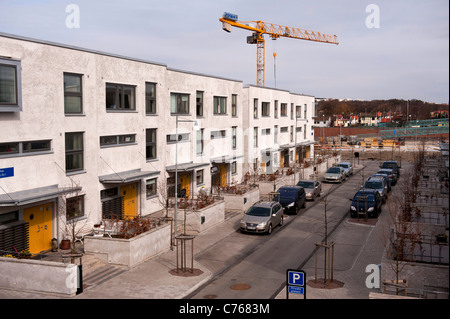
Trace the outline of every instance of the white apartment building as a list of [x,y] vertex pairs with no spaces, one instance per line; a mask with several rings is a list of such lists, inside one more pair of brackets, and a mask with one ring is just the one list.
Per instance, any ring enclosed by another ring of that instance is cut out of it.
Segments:
[[[295,156],[312,157],[314,136],[311,128],[315,97],[291,93],[287,91],[254,86],[243,86],[242,81],[172,69],[163,64],[65,45],[0,33],[0,250],[11,250],[11,244],[1,234],[16,233],[14,246],[21,247],[26,243],[33,254],[50,249],[52,238],[63,239],[65,226],[75,220],[87,219],[91,225],[100,222],[103,215],[146,216],[159,212],[163,208],[160,201],[163,191],[174,196],[175,184],[179,184],[178,193],[189,197],[194,196],[202,189],[211,191],[213,187],[241,181],[246,171],[256,163],[267,172],[293,163]],[[300,117],[295,120],[294,111]]]

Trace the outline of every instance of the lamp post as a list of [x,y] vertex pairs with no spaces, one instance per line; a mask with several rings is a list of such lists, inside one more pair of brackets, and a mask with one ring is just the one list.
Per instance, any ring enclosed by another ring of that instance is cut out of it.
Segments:
[[198,125],[197,121],[191,120],[181,120],[179,119],[179,115],[176,115],[176,140],[175,145],[176,149],[175,156],[175,195],[174,216],[174,236],[176,239],[177,235],[177,212],[178,204],[177,206],[178,198],[178,143],[179,139],[178,132],[178,123],[181,122],[194,122],[194,127],[195,129]]
[[305,117],[305,119],[298,117],[298,115],[296,111],[295,120],[295,134],[294,157],[294,185],[296,185],[297,164],[297,122],[300,121],[305,121],[307,124],[308,122],[308,121]]

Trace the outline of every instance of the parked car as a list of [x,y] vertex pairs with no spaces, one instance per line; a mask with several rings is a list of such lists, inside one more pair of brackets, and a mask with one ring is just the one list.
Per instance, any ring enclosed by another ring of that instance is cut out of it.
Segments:
[[394,172],[393,169],[387,168],[382,168],[384,169],[380,169],[377,173],[382,174],[386,174],[390,180],[391,181],[391,185],[394,186],[397,182],[397,176]]
[[324,181],[331,182],[336,182],[340,183],[346,179],[346,175],[345,170],[341,167],[335,166],[329,168],[324,175]]
[[284,186],[277,189],[277,193],[274,197],[274,201],[278,201],[281,204],[287,214],[288,213],[292,212],[295,214],[299,213],[300,208],[304,208],[306,205],[306,193],[304,188],[300,186]]
[[350,177],[348,176],[353,175],[353,168],[352,163],[348,162],[341,162],[336,165],[340,167],[341,167],[345,170],[347,177]]
[[299,186],[303,187],[306,193],[306,199],[309,200],[315,200],[315,198],[320,196],[322,190],[322,186],[320,182],[319,181],[311,180],[302,180],[297,183],[297,186]]
[[271,234],[274,227],[283,224],[283,209],[280,203],[273,201],[261,201],[256,203],[249,208],[240,222],[240,230],[244,232],[261,233],[266,233]]
[[350,217],[355,218],[359,216],[365,216],[367,210],[368,217],[372,218],[376,217],[381,213],[382,207],[382,199],[380,195],[377,190],[373,189],[361,189],[355,194],[353,198],[350,198],[350,201],[352,201],[350,208]]
[[400,176],[400,169],[399,165],[397,161],[385,161],[381,164],[380,168],[385,169],[383,168],[393,169],[393,171],[397,176],[397,180]]
[[380,177],[384,179],[385,181],[385,183],[387,187],[387,192],[388,194],[391,190],[391,182],[387,174],[375,173],[377,174],[373,174],[370,178],[369,176],[369,179],[373,177],[376,178],[376,177]]
[[386,202],[387,194],[387,186],[385,182],[385,179],[381,177],[370,177],[365,183],[363,187],[367,189],[373,189],[377,191],[380,195],[384,204],[385,200]]

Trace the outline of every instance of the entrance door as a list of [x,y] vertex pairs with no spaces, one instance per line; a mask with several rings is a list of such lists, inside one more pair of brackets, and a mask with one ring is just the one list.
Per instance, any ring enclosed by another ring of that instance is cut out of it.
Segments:
[[223,187],[227,185],[227,164],[222,164],[218,166],[220,175],[220,186]]
[[138,185],[139,184],[135,183],[134,184],[130,184],[123,186],[120,187],[120,194],[122,195],[123,199],[123,214],[125,219],[137,217],[137,189]]
[[29,225],[29,249],[30,253],[39,253],[45,250],[51,249],[52,245],[52,227],[53,203],[47,203],[41,205],[25,209],[24,212],[24,219]]
[[188,174],[181,174],[179,177],[179,181],[181,189],[181,193],[184,193],[185,191],[185,197],[188,198],[190,197],[191,181],[191,175],[190,173]]

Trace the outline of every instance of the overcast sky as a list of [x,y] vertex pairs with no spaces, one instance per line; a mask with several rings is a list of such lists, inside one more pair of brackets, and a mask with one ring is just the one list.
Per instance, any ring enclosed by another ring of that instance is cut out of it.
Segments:
[[[449,103],[449,0],[317,0],[313,1],[299,0],[188,0],[110,0],[106,1],[82,0],[0,0],[0,32],[12,34],[71,45],[163,63],[169,67],[240,80],[247,84],[256,84],[256,45],[246,44],[246,37],[252,34],[248,30],[233,28],[231,34],[223,31],[219,19],[225,11],[237,14],[240,21],[261,21],[310,30],[338,36],[339,45],[328,44],[282,37],[273,42],[266,34],[265,75],[265,85],[318,97],[363,99],[367,100],[396,98],[403,99],[418,99],[430,102]],[[71,4],[77,5],[79,12],[78,19],[74,19],[76,12],[72,9]],[[275,83],[273,52],[277,52],[276,67]]]

